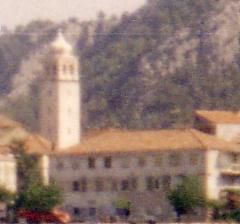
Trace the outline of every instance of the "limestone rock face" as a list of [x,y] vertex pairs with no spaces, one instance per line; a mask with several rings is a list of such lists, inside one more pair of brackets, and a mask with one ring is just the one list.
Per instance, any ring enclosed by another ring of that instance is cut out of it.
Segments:
[[[189,65],[194,65],[200,67],[204,67],[209,73],[220,72],[228,67],[228,65],[232,63],[238,63],[235,58],[239,53],[240,16],[239,12],[240,8],[240,2],[233,0],[223,0],[219,1],[216,1],[216,9],[211,12],[213,13],[208,13],[206,17],[201,18],[199,14],[199,24],[194,24],[190,27],[186,27],[176,30],[174,35],[169,37],[160,43],[158,48],[153,50],[153,52],[144,57],[140,65],[140,69],[147,75],[151,74],[154,71],[162,76],[174,73]],[[156,60],[152,61],[152,55],[158,55]]]

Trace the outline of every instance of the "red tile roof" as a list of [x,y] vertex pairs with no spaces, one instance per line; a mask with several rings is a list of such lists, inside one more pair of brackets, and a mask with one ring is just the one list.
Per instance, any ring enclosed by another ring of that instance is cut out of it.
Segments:
[[221,150],[240,151],[240,147],[238,145],[225,141],[214,136],[209,135],[194,129],[181,129],[177,130],[167,130],[145,131],[132,131],[110,130],[103,131],[100,133],[86,137],[81,140],[81,144],[68,148],[64,150],[60,150],[55,153],[64,154],[68,153],[71,154],[77,154],[100,153],[105,153],[144,152],[156,152],[164,150],[191,150],[195,149],[200,150],[205,150],[212,149]]
[[202,118],[208,121],[216,124],[217,123],[225,123],[240,124],[240,112],[226,111],[217,111],[199,110],[195,112],[197,116]]

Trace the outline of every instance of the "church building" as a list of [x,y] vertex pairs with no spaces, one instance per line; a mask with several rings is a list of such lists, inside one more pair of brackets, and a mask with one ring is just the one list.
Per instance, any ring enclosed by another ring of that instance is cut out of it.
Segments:
[[[116,209],[119,201],[126,201],[130,207],[130,214],[129,219],[134,219],[141,223],[150,216],[154,216],[158,221],[171,221],[176,217],[167,197],[168,193],[185,175],[197,175],[204,186],[206,196],[210,199],[218,199],[225,189],[240,189],[240,154],[239,145],[234,143],[195,129],[133,131],[121,130],[104,130],[92,133],[86,136],[81,134],[81,98],[78,59],[74,54],[71,46],[64,38],[60,31],[56,38],[49,46],[49,52],[45,60],[45,73],[41,90],[41,134],[53,143],[53,149],[49,157],[49,181],[55,181],[64,189],[64,200],[63,209],[71,214],[73,221],[99,220],[107,216],[116,215]],[[204,216],[201,210],[191,218],[201,220]]]

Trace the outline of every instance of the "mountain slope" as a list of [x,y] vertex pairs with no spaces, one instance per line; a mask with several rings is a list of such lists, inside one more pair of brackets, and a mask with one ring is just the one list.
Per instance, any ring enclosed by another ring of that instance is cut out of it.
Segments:
[[155,128],[179,126],[191,124],[193,110],[197,108],[215,109],[219,108],[235,109],[239,107],[239,91],[236,83],[239,83],[238,51],[239,45],[239,21],[238,11],[240,6],[238,1],[205,1],[207,0],[197,1],[157,0],[159,1],[149,1],[147,5],[137,12],[123,17],[120,24],[114,27],[110,33],[100,43],[86,51],[83,56],[83,75],[86,79],[84,83],[84,99],[87,117],[87,122],[93,126],[111,126],[131,128]]

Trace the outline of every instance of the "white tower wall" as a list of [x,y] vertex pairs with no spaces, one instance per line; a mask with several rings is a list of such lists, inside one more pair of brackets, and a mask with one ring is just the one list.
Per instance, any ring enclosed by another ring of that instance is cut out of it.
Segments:
[[78,59],[73,55],[71,46],[66,42],[61,34],[59,34],[55,41],[51,45],[50,52],[45,61],[45,75],[41,87],[41,105],[40,114],[41,134],[54,144],[55,148],[59,149],[63,149],[79,143],[81,131],[80,126],[80,86],[78,68]]
[[59,103],[58,108],[59,108],[58,115],[58,120],[59,118],[58,125],[59,123],[58,130],[59,130],[58,137],[58,145],[64,148],[79,143],[80,139],[79,140],[80,134],[80,127],[79,122],[80,118],[79,95],[79,83],[74,81],[75,82],[67,81],[61,81],[58,85],[58,99]]

